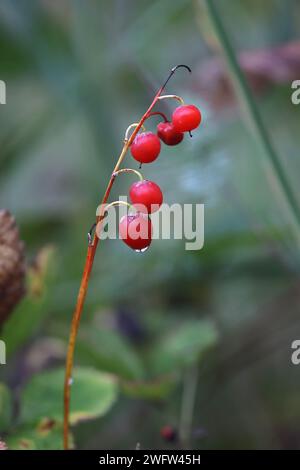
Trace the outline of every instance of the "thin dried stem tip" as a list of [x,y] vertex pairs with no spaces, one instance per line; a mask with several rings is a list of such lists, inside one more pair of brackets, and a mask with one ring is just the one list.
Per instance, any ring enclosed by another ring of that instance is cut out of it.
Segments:
[[186,65],[182,64],[181,64],[174,66],[171,70],[169,75],[166,80],[161,89],[162,91],[165,88],[168,82],[178,68],[185,68],[191,73],[192,71],[190,67]]

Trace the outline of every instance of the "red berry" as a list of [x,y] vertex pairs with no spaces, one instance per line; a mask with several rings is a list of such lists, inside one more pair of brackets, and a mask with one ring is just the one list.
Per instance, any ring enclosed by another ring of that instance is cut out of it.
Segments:
[[196,106],[192,105],[182,105],[175,109],[172,116],[172,121],[175,128],[177,132],[185,132],[190,131],[198,127],[201,122],[202,117],[200,111]]
[[160,139],[167,145],[173,146],[178,144],[183,140],[184,136],[183,132],[178,132],[174,127],[173,123],[169,122],[162,122],[158,124],[157,129],[157,134]]
[[120,237],[128,246],[137,251],[142,251],[146,249],[150,246],[152,238],[152,224],[150,218],[140,213],[137,213],[133,215],[126,215],[121,218],[119,225],[119,231]]
[[138,208],[139,212],[147,213],[151,213],[157,211],[161,205],[163,201],[163,195],[161,190],[159,186],[155,183],[147,180],[143,180],[133,183],[130,188],[129,193],[132,204],[140,206]]
[[149,163],[154,161],[158,156],[160,152],[161,146],[160,141],[156,134],[149,132],[144,132],[137,135],[134,140],[131,146],[131,153],[134,158],[141,163]]
[[175,442],[177,438],[177,432],[175,428],[169,425],[164,425],[160,430],[161,437],[168,442]]

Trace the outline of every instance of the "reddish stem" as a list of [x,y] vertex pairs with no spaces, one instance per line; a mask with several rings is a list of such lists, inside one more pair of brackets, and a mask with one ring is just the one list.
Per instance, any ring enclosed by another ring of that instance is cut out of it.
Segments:
[[[75,345],[82,312],[87,292],[90,277],[99,240],[95,232],[92,242],[88,247],[84,268],[75,309],[73,314],[66,360],[64,388],[64,412],[63,435],[63,441],[64,449],[69,449],[69,419],[70,409],[71,387]],[[175,66],[171,71],[163,86],[159,89],[149,107],[135,128],[129,139],[125,142],[118,160],[113,170],[101,203],[101,207],[104,207],[109,197],[115,178],[115,174],[118,170],[131,144],[145,121],[149,116],[158,99],[172,75],[179,66]],[[103,210],[96,219],[97,224],[102,222],[104,214]],[[190,70],[187,66],[182,66],[187,68]]]
[[160,112],[151,112],[148,117],[147,119],[151,117],[151,116],[160,115],[162,118],[163,116],[164,122],[169,122],[169,121],[164,113]]

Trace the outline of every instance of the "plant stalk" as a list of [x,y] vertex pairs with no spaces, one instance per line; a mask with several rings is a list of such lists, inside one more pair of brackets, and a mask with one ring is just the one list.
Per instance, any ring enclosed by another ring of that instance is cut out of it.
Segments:
[[252,130],[254,137],[262,150],[262,154],[265,158],[269,177],[273,188],[281,197],[287,209],[291,225],[294,231],[296,240],[300,245],[300,214],[298,201],[292,189],[283,167],[271,140],[244,75],[241,69],[217,8],[215,4],[214,0],[204,0],[209,19],[219,43],[233,83],[235,91]]
[[193,419],[196,397],[197,393],[198,377],[199,376],[198,365],[197,364],[194,366],[192,366],[187,369],[184,376],[183,387],[182,403],[181,408],[180,427],[179,432],[180,442],[185,450],[191,448],[191,441],[193,426]]
[[[90,277],[97,248],[100,241],[95,232],[92,241],[88,247],[83,273],[76,304],[72,319],[66,361],[64,387],[64,409],[63,432],[63,446],[65,450],[69,449],[69,423],[72,376],[75,345],[79,326],[83,308],[87,292]],[[171,72],[164,83],[159,89],[154,97],[152,102],[147,110],[135,127],[130,137],[125,139],[124,144],[116,164],[113,170],[105,192],[101,202],[101,208],[105,207],[115,180],[116,175],[124,159],[129,148],[138,132],[143,126],[143,124],[148,117],[173,74],[180,67],[184,67],[191,71],[186,65],[179,65],[172,68]],[[96,224],[101,224],[104,216],[103,211],[96,217]]]

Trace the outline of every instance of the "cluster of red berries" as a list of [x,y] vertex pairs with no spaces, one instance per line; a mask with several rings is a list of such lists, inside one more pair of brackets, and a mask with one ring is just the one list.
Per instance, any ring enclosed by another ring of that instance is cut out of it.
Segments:
[[[133,215],[127,215],[122,218],[120,222],[119,229],[120,236],[126,244],[136,251],[144,251],[149,247],[152,239],[152,225],[149,214],[158,210],[163,201],[163,195],[161,189],[156,183],[147,180],[143,180],[138,182],[133,183],[129,191],[130,199],[137,212]],[[184,139],[184,132],[189,132],[198,127],[201,122],[201,114],[198,108],[193,105],[181,105],[175,109],[172,116],[172,120],[159,123],[157,127],[157,134],[150,132],[142,132],[136,136],[130,148],[133,158],[142,164],[154,162],[159,155],[161,148],[161,139],[166,145],[173,146],[178,144]]]
[[137,135],[131,146],[131,153],[134,159],[141,163],[152,163],[158,156],[161,149],[160,139],[167,145],[172,146],[179,144],[184,139],[184,132],[189,132],[198,127],[201,121],[201,114],[198,108],[193,105],[180,105],[173,113],[171,122],[168,121],[159,123],[157,127],[157,134],[150,132],[144,132]]

